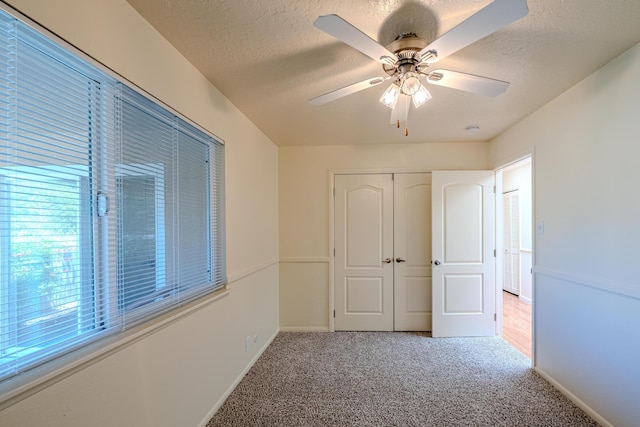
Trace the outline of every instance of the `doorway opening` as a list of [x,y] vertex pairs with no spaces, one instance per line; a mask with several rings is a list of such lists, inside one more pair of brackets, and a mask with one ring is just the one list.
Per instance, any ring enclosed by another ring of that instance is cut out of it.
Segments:
[[502,301],[502,323],[501,333],[504,339],[529,358],[532,359],[532,315],[533,293],[532,285],[533,249],[533,232],[532,161],[530,156],[496,171],[497,239],[500,249],[499,275],[502,289],[500,293]]

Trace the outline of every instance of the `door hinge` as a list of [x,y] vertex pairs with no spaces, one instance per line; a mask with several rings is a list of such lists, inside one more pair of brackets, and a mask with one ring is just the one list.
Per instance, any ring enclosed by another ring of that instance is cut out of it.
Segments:
[[493,256],[496,257],[497,256],[496,249],[494,249],[493,252]]
[[337,311],[333,310],[333,315],[334,319],[336,316],[336,312]]
[[333,257],[335,257],[336,252],[334,247],[333,252]]
[[497,315],[498,314],[494,313],[494,321],[497,321]]
[[335,198],[335,186],[333,189],[333,195]]
[[493,192],[495,195],[496,191],[496,187],[494,184],[493,188]]

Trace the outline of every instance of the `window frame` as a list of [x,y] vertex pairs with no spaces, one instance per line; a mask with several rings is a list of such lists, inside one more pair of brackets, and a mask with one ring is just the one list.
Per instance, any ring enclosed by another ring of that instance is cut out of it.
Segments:
[[[0,381],[0,409],[34,393],[47,384],[63,378],[115,351],[194,311],[227,295],[226,258],[224,183],[224,141],[107,67],[5,4],[0,4],[0,10],[67,51],[70,55],[94,68],[167,111],[175,117],[210,137],[209,148],[209,197],[208,226],[210,230],[210,248],[209,261],[211,265],[212,285],[208,290],[195,292],[190,297],[141,317],[137,315],[130,321],[113,322],[114,318],[123,315],[112,310],[103,314],[106,318],[97,320],[105,331],[78,340],[78,344],[69,351],[65,351],[47,361],[28,368],[19,375]],[[93,238],[89,242],[99,254],[94,260],[93,271],[99,301],[114,301],[114,286],[117,291],[117,256],[111,242],[116,229],[116,214],[112,213],[101,219],[95,211],[93,222]],[[117,172],[113,156],[106,147],[113,135],[99,123],[109,121],[115,112],[110,106],[100,106],[101,114],[95,120],[99,128],[93,135],[98,148],[95,154],[100,167],[91,181],[89,191],[92,195],[92,210],[97,207],[96,196],[108,188],[109,197],[115,199]],[[0,253],[0,263],[8,256],[3,249]],[[223,270],[214,272],[216,265]]]

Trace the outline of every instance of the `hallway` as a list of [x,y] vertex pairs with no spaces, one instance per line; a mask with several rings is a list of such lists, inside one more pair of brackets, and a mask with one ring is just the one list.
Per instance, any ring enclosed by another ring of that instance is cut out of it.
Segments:
[[503,331],[502,335],[505,340],[529,358],[531,359],[532,355],[532,333],[531,329],[532,315],[532,305],[521,301],[518,296],[505,291],[503,291]]

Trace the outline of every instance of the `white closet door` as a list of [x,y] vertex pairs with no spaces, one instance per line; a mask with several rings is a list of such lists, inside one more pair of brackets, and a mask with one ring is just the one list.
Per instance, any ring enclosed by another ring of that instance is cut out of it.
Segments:
[[414,174],[394,174],[394,254],[395,258],[394,271],[394,322],[396,331],[430,331],[432,320],[431,236],[431,174],[426,173]]
[[393,182],[391,174],[370,175],[335,175],[335,182],[335,330],[356,330],[393,331]]
[[503,289],[514,294],[519,295],[520,291],[520,203],[518,190],[502,194],[503,200],[503,255]]

